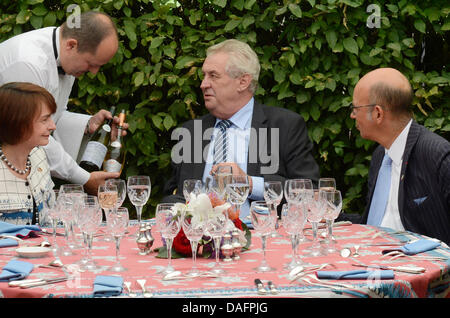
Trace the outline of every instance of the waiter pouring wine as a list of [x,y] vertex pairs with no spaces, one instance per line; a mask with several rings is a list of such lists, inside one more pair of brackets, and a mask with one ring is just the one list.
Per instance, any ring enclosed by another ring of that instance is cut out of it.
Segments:
[[[106,179],[119,177],[121,173],[115,172],[95,171],[89,172],[78,165],[77,160],[83,140],[88,139],[107,119],[113,122],[112,129],[116,129],[120,119],[106,110],[101,110],[93,116],[75,113],[67,111],[67,104],[75,79],[88,72],[96,74],[102,66],[110,61],[118,51],[118,39],[117,30],[109,15],[99,12],[90,11],[80,14],[80,23],[75,27],[69,27],[66,21],[59,27],[48,27],[27,32],[13,37],[0,44],[0,85],[11,82],[29,82],[40,86],[48,90],[53,96],[58,106],[53,118],[57,128],[51,137],[48,145],[44,147],[47,155],[52,176],[73,183],[82,184],[88,193],[96,194],[99,185],[104,183]],[[125,135],[129,124],[123,123],[122,135]]]

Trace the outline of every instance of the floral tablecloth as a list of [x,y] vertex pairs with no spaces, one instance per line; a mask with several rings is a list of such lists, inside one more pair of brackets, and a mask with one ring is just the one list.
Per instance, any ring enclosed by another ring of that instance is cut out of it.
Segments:
[[[102,267],[98,272],[80,271],[75,263],[81,258],[82,250],[76,250],[76,256],[60,257],[72,277],[67,281],[44,286],[25,289],[10,287],[4,282],[0,283],[0,296],[5,298],[32,297],[93,297],[93,281],[97,275],[121,275],[124,280],[132,283],[132,290],[137,293],[137,297],[142,297],[142,292],[135,280],[146,279],[146,288],[156,297],[203,297],[214,298],[281,297],[449,297],[450,283],[449,269],[450,265],[450,250],[444,245],[419,255],[424,256],[439,256],[447,259],[437,261],[413,260],[408,257],[401,257],[391,261],[382,257],[381,251],[388,247],[375,244],[380,243],[406,241],[422,237],[410,232],[399,233],[386,229],[376,228],[366,225],[336,226],[333,233],[337,241],[338,250],[349,246],[353,251],[355,244],[360,245],[358,260],[352,257],[344,258],[337,252],[321,257],[304,257],[303,253],[312,243],[308,241],[300,244],[299,253],[306,266],[330,264],[322,270],[353,270],[359,268],[352,266],[357,261],[361,263],[394,266],[412,264],[425,268],[425,272],[421,274],[412,274],[396,272],[394,280],[350,280],[326,281],[326,283],[343,283],[346,287],[321,284],[320,280],[310,279],[309,283],[303,280],[291,281],[288,270],[283,267],[291,261],[291,241],[281,228],[278,237],[269,237],[267,245],[267,261],[277,271],[261,273],[254,270],[259,264],[262,258],[261,240],[253,233],[251,248],[242,253],[240,260],[227,263],[219,262],[227,272],[218,278],[206,277],[164,281],[160,272],[167,264],[167,259],[156,258],[156,251],[144,256],[138,254],[138,250],[134,235],[123,238],[120,251],[121,264],[129,270],[118,274],[107,269],[115,263],[115,246],[113,241],[106,241],[103,236],[96,237],[93,246],[93,259]],[[54,259],[51,255],[43,258],[22,259],[17,256],[14,247],[5,247],[0,249],[0,269],[13,258],[30,262],[36,265],[28,278],[46,278],[59,277],[64,273],[59,269],[38,268],[38,264],[47,264]],[[259,295],[254,282],[257,277],[266,285],[267,281],[272,281],[278,290],[278,294]],[[172,259],[172,264],[177,271],[188,272],[192,264],[191,258]],[[217,266],[214,259],[204,259],[200,257],[197,264],[201,270],[209,270]],[[161,247],[160,233],[152,231],[155,241],[153,247]],[[37,243],[43,240],[44,236],[26,240],[30,243]],[[305,229],[306,239],[311,239],[311,229]],[[57,236],[59,245],[64,244],[64,237]],[[132,234],[137,230],[137,226],[129,228]],[[120,297],[129,297],[125,289]]]

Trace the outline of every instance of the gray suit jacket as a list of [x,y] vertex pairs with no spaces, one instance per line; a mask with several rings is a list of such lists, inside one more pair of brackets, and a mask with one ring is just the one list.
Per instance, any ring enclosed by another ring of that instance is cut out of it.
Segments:
[[[300,115],[289,110],[281,108],[263,105],[255,101],[251,126],[258,132],[267,129],[267,135],[263,134],[263,138],[256,140],[252,134],[249,143],[249,149],[257,151],[256,160],[247,163],[247,174],[251,176],[259,176],[264,177],[265,181],[274,180],[282,181],[293,178],[310,178],[316,185],[319,177],[319,168],[313,157],[313,145],[308,136],[305,122]],[[201,140],[201,147],[196,146],[194,141],[191,148],[191,162],[172,163],[172,175],[166,184],[164,193],[170,197],[164,197],[163,202],[184,201],[182,197],[183,183],[185,179],[202,179],[205,166],[205,158],[201,157],[201,162],[193,162],[195,152],[199,155],[199,151],[203,152],[211,140]],[[208,114],[199,119],[187,121],[183,126],[191,132],[194,137],[195,121],[201,121],[202,136],[205,130],[214,126],[216,118]],[[266,174],[261,168],[268,168],[275,162],[266,162],[268,158],[275,158],[277,148],[278,164],[274,173]],[[278,128],[279,138],[274,138],[272,128]],[[171,196],[176,188],[178,197]]]

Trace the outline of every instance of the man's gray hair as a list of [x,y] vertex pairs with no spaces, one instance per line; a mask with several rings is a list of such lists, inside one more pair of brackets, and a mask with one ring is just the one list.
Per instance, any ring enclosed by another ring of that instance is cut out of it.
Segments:
[[233,78],[239,77],[245,74],[249,74],[252,78],[251,84],[249,86],[249,90],[254,94],[257,88],[260,69],[260,65],[258,57],[252,48],[247,43],[234,39],[229,39],[208,48],[206,54],[209,56],[221,52],[229,54],[229,58],[225,69],[229,76]]

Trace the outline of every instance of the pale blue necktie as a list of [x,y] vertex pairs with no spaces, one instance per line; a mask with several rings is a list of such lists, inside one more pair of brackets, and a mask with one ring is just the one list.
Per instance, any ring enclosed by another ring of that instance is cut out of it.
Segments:
[[222,120],[216,124],[216,128],[219,128],[214,145],[213,163],[214,165],[218,163],[225,162],[226,162],[227,156],[227,147],[228,145],[226,132],[228,128],[232,125],[232,122],[228,120]]
[[386,153],[383,159],[381,167],[380,167],[373,196],[371,202],[370,208],[368,216],[367,224],[376,226],[380,226],[385,213],[388,201],[390,191],[391,179],[391,168],[392,160],[387,153]]

